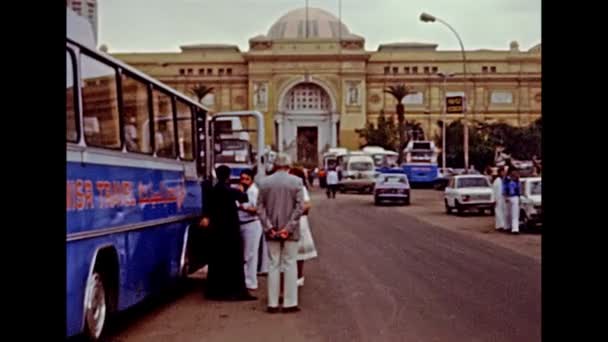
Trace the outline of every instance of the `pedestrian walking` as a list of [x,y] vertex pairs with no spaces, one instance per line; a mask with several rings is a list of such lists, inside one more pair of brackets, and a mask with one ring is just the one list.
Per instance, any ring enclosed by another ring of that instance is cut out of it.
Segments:
[[268,296],[267,309],[269,313],[279,312],[279,298],[281,271],[284,272],[285,297],[283,303],[283,312],[292,312],[299,311],[296,260],[299,245],[300,233],[300,218],[304,210],[303,202],[303,184],[301,179],[288,173],[291,163],[289,157],[281,152],[277,157],[275,163],[277,170],[274,174],[261,181],[259,185],[258,212],[267,241],[268,245],[270,263],[268,273]]
[[254,181],[255,173],[250,169],[246,169],[241,172],[240,177],[240,184],[248,198],[248,202],[239,204],[239,216],[241,236],[243,241],[243,254],[245,263],[244,267],[245,279],[245,283],[248,290],[257,290],[258,286],[257,275],[259,251],[262,234],[262,227],[257,214],[257,202],[259,190]]
[[205,295],[210,299],[223,300],[253,300],[258,299],[248,293],[245,283],[243,261],[243,247],[240,230],[237,202],[243,203],[248,200],[247,196],[238,190],[231,188],[229,184],[230,168],[226,166],[220,166],[215,170],[218,182],[210,191],[211,197],[205,208],[204,218],[201,222],[201,226],[209,228],[210,248]]
[[335,200],[339,179],[338,174],[335,168],[331,168],[327,173],[327,188],[326,190],[327,198],[334,198]]
[[519,233],[519,214],[520,210],[519,205],[520,187],[519,174],[516,169],[510,169],[509,173],[509,177],[505,181],[503,187],[503,191],[505,198],[507,218],[506,223],[506,228],[511,231],[514,235]]
[[500,232],[506,230],[505,220],[506,216],[505,209],[505,199],[503,195],[503,181],[505,172],[503,167],[497,169],[497,173],[498,172],[492,184],[495,200],[495,208],[494,212],[495,216],[495,229]]
[[292,168],[290,171],[291,174],[302,179],[304,184],[303,189],[304,207],[304,211],[300,219],[300,236],[297,260],[297,268],[298,286],[303,286],[304,284],[303,266],[305,261],[317,257],[317,253],[310,228],[308,217],[311,206],[311,201],[304,174],[300,168]]

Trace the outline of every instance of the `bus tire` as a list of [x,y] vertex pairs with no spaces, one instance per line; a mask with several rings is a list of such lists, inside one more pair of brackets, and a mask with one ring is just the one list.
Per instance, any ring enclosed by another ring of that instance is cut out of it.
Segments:
[[87,280],[85,296],[84,316],[85,326],[85,335],[91,341],[98,341],[104,337],[107,331],[112,315],[116,311],[118,294],[118,260],[116,252],[111,248],[106,248],[98,252],[93,271]]
[[105,281],[102,274],[97,272],[94,272],[87,282],[87,300],[85,304],[85,333],[88,339],[92,341],[99,341],[107,329],[106,329],[108,317],[108,296],[105,289]]

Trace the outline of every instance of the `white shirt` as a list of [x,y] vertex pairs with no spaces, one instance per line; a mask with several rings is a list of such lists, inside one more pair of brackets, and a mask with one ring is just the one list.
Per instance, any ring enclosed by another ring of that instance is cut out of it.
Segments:
[[333,170],[332,170],[327,173],[327,184],[330,185],[334,185],[338,184],[339,181],[337,172]]
[[[243,204],[244,207],[248,208],[257,206],[258,197],[259,193],[259,189],[254,182],[247,190],[246,192],[248,196],[248,202]],[[252,214],[243,210],[239,209],[238,213],[240,222],[246,222],[258,219],[258,217],[256,214]]]

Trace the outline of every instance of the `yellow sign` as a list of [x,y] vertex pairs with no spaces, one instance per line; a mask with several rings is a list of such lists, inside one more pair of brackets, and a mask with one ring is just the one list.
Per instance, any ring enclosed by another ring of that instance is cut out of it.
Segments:
[[446,97],[446,112],[449,113],[463,113],[464,109],[464,100],[462,96],[454,96],[450,97]]

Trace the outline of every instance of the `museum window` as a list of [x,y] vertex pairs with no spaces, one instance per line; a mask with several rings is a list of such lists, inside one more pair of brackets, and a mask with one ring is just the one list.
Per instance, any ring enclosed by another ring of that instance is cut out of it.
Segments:
[[207,75],[212,75],[213,73],[213,69],[209,68],[207,70]]
[[496,73],[497,71],[497,70],[496,66],[493,66],[490,68],[491,72],[492,73]]
[[406,74],[410,74],[410,67],[404,67],[404,71]]
[[222,76],[224,73],[224,69],[222,68],[220,68],[218,74],[220,76]]
[[204,75],[205,74],[205,70],[204,68],[200,68],[198,71],[198,72],[200,75]]
[[193,75],[193,69],[192,68],[188,68],[187,70],[187,74],[191,75],[192,73]]
[[425,74],[429,74],[430,72],[430,68],[427,66],[424,67],[424,72]]
[[487,73],[488,71],[488,67],[486,66],[482,66],[482,73]]
[[438,74],[438,67],[434,66],[433,68],[432,66],[432,73],[436,74],[437,72]]
[[180,69],[179,70],[180,75],[184,75],[185,73],[185,69],[182,68]]
[[390,67],[386,66],[384,68],[384,74],[389,74],[390,70]]
[[227,71],[227,75],[232,75],[232,68],[228,68]]
[[392,71],[393,69],[393,74],[397,74],[398,72],[398,67],[393,67]]
[[417,74],[418,72],[418,67],[413,67],[412,70],[414,74]]

